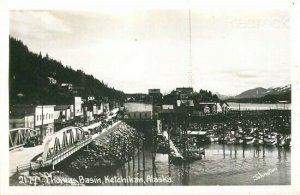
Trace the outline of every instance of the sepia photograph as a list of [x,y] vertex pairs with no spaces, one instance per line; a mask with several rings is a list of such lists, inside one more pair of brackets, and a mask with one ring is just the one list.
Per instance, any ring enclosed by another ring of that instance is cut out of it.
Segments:
[[100,191],[103,186],[112,188],[144,186],[153,188],[182,186],[270,186],[292,186],[292,155],[297,155],[292,130],[292,112],[295,108],[292,102],[293,76],[291,40],[292,19],[290,9],[246,9],[226,8],[202,9],[197,6],[177,9],[75,9],[14,9],[8,11],[8,94],[8,133],[2,136],[7,137],[9,187],[62,186],[88,188],[97,187]]

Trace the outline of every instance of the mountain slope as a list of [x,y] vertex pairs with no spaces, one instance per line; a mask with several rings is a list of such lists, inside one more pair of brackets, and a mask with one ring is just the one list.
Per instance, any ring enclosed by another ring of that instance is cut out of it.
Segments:
[[252,89],[242,92],[241,94],[240,94],[234,97],[237,98],[256,98],[261,97],[265,95],[267,91],[267,89],[260,87]]
[[[86,74],[80,70],[73,70],[71,67],[65,66],[59,61],[49,58],[48,55],[44,56],[40,54],[36,54],[30,51],[25,44],[21,41],[14,38],[10,37],[9,42],[9,86],[10,104],[25,103],[29,103],[58,104],[72,103],[74,96],[83,96],[92,95],[101,98],[119,101],[123,101],[126,95],[122,92],[108,86],[91,75]],[[68,90],[62,89],[61,84],[66,83],[72,84],[74,90]],[[54,78],[57,82],[57,84],[50,84],[48,76]]]
[[266,89],[261,87],[256,88],[245,91],[240,94],[234,97],[237,99],[246,98],[256,98],[263,97],[267,95],[269,95],[282,94],[287,92],[291,92],[291,85],[287,85],[282,87],[270,88]]
[[224,100],[232,98],[234,98],[234,96],[232,95],[224,95],[217,92],[216,94],[220,100]]
[[227,101],[237,102],[244,103],[274,103],[282,101],[286,101],[291,102],[291,86],[290,84],[285,86],[273,88],[272,87],[267,89],[260,87],[248,90],[234,97],[230,98],[227,99]]

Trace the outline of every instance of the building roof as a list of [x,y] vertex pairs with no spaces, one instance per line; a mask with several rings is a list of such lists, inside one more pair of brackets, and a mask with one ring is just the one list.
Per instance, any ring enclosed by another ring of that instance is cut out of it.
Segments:
[[182,87],[180,88],[176,88],[176,92],[179,93],[193,93],[193,88],[191,87]]
[[47,108],[52,107],[53,107],[54,109],[55,105],[36,105],[35,108],[41,108],[41,107],[46,108],[49,107]]
[[225,103],[221,104],[222,108],[224,106],[229,106],[227,102],[223,102]]
[[154,93],[160,93],[160,89],[148,89],[148,92],[149,94]]
[[214,102],[199,102],[199,105],[216,105],[216,103]]
[[35,112],[35,106],[33,105],[14,105],[16,106],[11,106],[10,109],[10,116],[18,116],[33,115]]
[[54,110],[65,110],[70,108],[70,105],[56,105],[54,108]]
[[128,112],[143,112],[152,111],[152,106],[153,105],[144,103],[132,102],[128,102],[124,103],[125,110]]

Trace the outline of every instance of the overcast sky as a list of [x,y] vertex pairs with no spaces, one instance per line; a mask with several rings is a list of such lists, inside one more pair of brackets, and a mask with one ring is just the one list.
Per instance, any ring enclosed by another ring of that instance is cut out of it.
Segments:
[[[177,87],[189,86],[188,72],[189,68],[189,10],[149,10],[119,11],[76,12],[54,11],[12,11],[10,15],[10,35],[22,40],[32,51],[46,53],[51,57],[75,69],[81,69],[88,74],[92,74],[97,78],[114,87],[127,93],[146,92],[148,88],[159,88],[163,91],[169,91]],[[193,83],[194,90],[205,89],[224,94],[238,94],[250,88],[261,87],[282,86],[290,83],[291,68],[290,63],[289,23],[290,19],[288,12],[271,10],[191,10],[192,63]]]

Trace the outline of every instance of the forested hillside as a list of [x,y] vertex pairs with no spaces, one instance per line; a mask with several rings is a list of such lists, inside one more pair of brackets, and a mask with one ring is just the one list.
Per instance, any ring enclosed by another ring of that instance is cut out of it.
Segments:
[[[76,96],[85,96],[92,95],[101,99],[107,99],[122,102],[125,97],[124,93],[108,86],[102,81],[100,81],[91,75],[86,74],[81,70],[74,70],[70,67],[64,65],[59,61],[49,58],[48,55],[44,56],[31,52],[23,42],[12,37],[10,37],[9,46],[9,86],[10,104],[25,103],[59,104],[72,103],[73,97]],[[61,86],[62,83],[72,84],[72,89],[66,89]],[[58,82],[55,84],[50,84],[49,77],[54,79]],[[97,70],[94,71],[101,71],[101,69]]]

